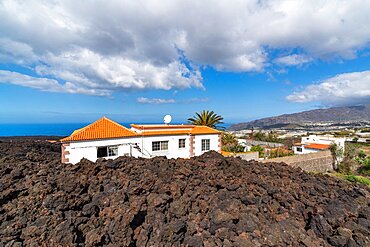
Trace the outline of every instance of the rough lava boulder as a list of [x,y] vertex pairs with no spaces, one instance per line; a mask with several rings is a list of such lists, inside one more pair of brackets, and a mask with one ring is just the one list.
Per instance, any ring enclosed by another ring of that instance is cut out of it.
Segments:
[[163,157],[148,159],[121,157],[115,160],[100,159],[95,163],[85,160],[75,165],[60,163],[60,146],[43,141],[23,140],[3,140],[0,145],[0,246],[192,246],[370,246],[370,190],[364,186],[356,186],[328,176],[307,174],[299,169],[292,168],[284,164],[249,162],[236,158],[225,158],[214,151],[192,159],[167,159]]

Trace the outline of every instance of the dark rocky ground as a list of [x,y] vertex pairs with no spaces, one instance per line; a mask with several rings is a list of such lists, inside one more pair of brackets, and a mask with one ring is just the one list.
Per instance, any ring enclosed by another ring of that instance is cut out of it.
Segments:
[[0,144],[0,246],[170,246],[331,246],[370,246],[370,193],[367,187],[355,186],[331,177],[307,174],[298,169],[294,169],[282,164],[247,162],[232,158],[226,158],[211,152],[190,160],[169,160],[159,157],[150,160],[122,157],[112,161],[99,160],[96,164],[85,160],[76,165],[60,164],[60,145],[40,141],[3,139]]

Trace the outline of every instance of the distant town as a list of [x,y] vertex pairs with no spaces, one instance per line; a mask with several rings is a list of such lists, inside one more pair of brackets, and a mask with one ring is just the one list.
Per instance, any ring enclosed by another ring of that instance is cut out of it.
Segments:
[[[287,125],[283,127],[267,128],[255,128],[233,131],[229,131],[238,138],[239,144],[245,147],[245,151],[250,151],[254,146],[259,145],[263,146],[265,149],[274,148],[283,148],[292,151],[292,154],[300,154],[321,151],[329,149],[330,144],[335,143],[337,144],[345,150],[345,143],[357,143],[370,144],[370,121],[354,122],[349,121],[347,122],[339,123],[327,122],[309,123],[292,126],[293,125]],[[321,146],[317,149],[311,146],[311,149],[303,152],[298,151],[296,147],[300,146],[303,148],[310,144],[328,145],[326,146]]]

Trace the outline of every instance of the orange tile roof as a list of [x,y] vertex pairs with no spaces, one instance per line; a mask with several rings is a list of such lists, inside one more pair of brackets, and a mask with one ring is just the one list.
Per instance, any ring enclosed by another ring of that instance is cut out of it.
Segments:
[[68,137],[61,139],[62,142],[73,141],[89,140],[100,139],[104,139],[124,137],[136,136],[135,132],[105,117],[103,117],[95,122],[83,128],[76,130]]
[[[150,125],[145,125],[143,131],[140,133],[136,132],[125,127],[105,117],[103,117],[95,122],[83,128],[75,130],[70,136],[65,138],[61,139],[62,142],[75,141],[91,140],[100,139],[107,139],[112,138],[149,136],[168,135],[189,135],[212,134],[219,134],[222,132],[206,126],[182,125],[169,125],[171,126],[164,125],[164,127],[161,125],[153,125],[152,130]],[[130,125],[133,126],[143,126],[141,125]],[[179,129],[178,130],[179,126],[185,129]],[[170,128],[175,128],[175,130],[170,130]],[[146,132],[145,129],[150,130]]]
[[222,149],[221,154],[224,156],[228,156],[234,154],[232,152],[224,151]]
[[212,134],[219,134],[222,132],[206,126],[194,126],[190,129],[178,130],[168,130],[150,131],[146,132],[144,131],[140,133],[136,133],[140,136],[148,136],[167,135],[189,135]]
[[330,148],[330,145],[326,144],[319,144],[315,143],[311,143],[307,145],[304,147],[310,149],[325,150]]
[[207,126],[194,126],[194,127],[191,134],[218,134],[222,133],[221,131],[211,128]]
[[154,125],[146,124],[142,125],[136,124],[131,124],[131,127],[142,130],[146,130],[161,129],[178,128],[193,128],[196,126],[192,125],[175,125],[157,124],[158,125],[152,124]]

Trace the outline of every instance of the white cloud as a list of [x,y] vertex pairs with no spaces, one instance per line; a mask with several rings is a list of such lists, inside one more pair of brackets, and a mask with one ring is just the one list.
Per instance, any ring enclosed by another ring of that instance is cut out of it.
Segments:
[[309,85],[301,91],[295,92],[287,97],[288,101],[305,103],[315,101],[326,103],[335,104],[361,103],[370,101],[370,70],[368,71],[358,72],[339,74],[335,76],[322,81],[318,83]]
[[289,66],[295,66],[304,64],[313,61],[313,58],[298,54],[291,54],[293,55],[289,55],[281,57],[280,57],[274,60],[276,63]]
[[137,99],[138,104],[139,103],[146,104],[167,104],[173,103],[177,102],[173,99],[167,99],[155,98],[151,98],[141,97]]
[[110,90],[129,89],[163,89],[168,90],[172,88],[187,88],[193,86],[201,88],[201,76],[199,70],[191,70],[179,61],[174,61],[164,65],[157,65],[149,62],[126,58],[116,55],[104,56],[86,49],[79,49],[72,52],[67,52],[56,56],[49,54],[47,57],[48,65],[40,65],[36,67],[36,72],[41,75],[49,75],[64,79],[73,81],[81,85],[93,88],[98,88],[102,86]]
[[209,100],[209,98],[190,98],[190,99],[183,101],[186,103],[201,103],[208,102]]
[[194,103],[201,103],[208,102],[209,100],[209,98],[193,98],[182,100],[168,99],[156,98],[152,98],[141,97],[137,98],[137,100],[138,103],[147,104],[164,104],[181,103],[185,104]]
[[22,86],[39,89],[43,91],[56,92],[74,93],[94,95],[105,96],[110,95],[111,91],[104,89],[94,89],[78,86],[78,87],[74,84],[70,82],[66,82],[63,84],[54,79],[33,77],[28,75],[23,74],[4,70],[0,70],[0,83],[7,83]]
[[26,65],[32,63],[37,62],[37,57],[33,52],[32,47],[24,43],[19,42],[15,41],[5,38],[0,38],[0,61],[5,61],[21,65]]
[[220,71],[246,72],[251,71],[263,71],[264,67],[271,62],[270,51],[275,49],[292,50],[298,48],[304,55],[292,53],[275,61],[287,65],[299,65],[318,58],[354,58],[357,51],[366,47],[370,41],[370,27],[369,23],[370,1],[364,0],[291,1],[287,0],[237,0],[232,2],[221,0],[185,1],[177,0],[147,0],[77,1],[67,0],[43,1],[31,0],[27,1],[3,0],[0,4],[0,61],[5,64],[10,63],[33,69],[39,77],[54,77],[62,89],[66,86],[58,81],[68,81],[78,88],[90,91],[105,90],[110,93],[119,90],[162,89],[166,90],[194,87],[202,88],[202,75],[197,67],[210,66]]

